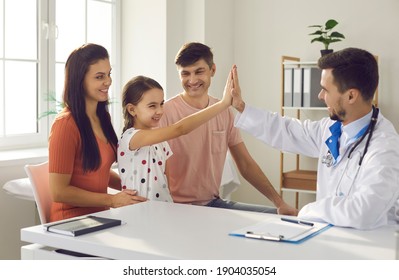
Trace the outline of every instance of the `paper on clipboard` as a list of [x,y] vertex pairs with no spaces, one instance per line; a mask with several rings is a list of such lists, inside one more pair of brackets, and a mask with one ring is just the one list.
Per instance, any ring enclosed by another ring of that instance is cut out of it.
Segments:
[[311,222],[312,226],[304,224],[287,222],[280,219],[280,217],[276,218],[270,218],[266,220],[253,225],[248,226],[231,232],[229,235],[243,237],[274,241],[278,241],[295,243],[299,243],[325,230],[332,226],[324,223]]

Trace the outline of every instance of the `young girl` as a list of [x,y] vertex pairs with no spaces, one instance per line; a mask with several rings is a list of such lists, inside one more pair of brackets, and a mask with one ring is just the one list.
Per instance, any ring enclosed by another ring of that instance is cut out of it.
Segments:
[[122,182],[122,189],[133,189],[138,191],[138,195],[149,199],[169,202],[173,202],[168,186],[168,170],[167,159],[173,154],[168,145],[167,140],[186,134],[198,127],[229,107],[231,104],[231,92],[233,88],[232,74],[230,73],[226,83],[223,99],[215,104],[181,120],[170,126],[162,128],[157,128],[163,113],[164,93],[162,88],[159,83],[152,79],[144,76],[139,76],[132,79],[125,85],[122,95],[122,103],[124,114],[125,123],[122,136],[118,145],[118,159],[119,171]]

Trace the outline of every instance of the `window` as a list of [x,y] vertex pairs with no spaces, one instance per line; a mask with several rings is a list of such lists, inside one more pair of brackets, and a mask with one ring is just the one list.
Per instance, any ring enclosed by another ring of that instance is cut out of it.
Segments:
[[2,17],[0,24],[0,150],[17,148],[46,146],[47,142],[49,129],[55,115],[51,113],[60,109],[53,100],[62,101],[62,95],[65,63],[71,51],[85,43],[90,42],[103,45],[109,51],[112,69],[113,84],[109,98],[114,101],[110,107],[113,121],[116,128],[120,125],[120,105],[115,97],[119,91],[118,67],[119,63],[116,49],[119,35],[117,23],[119,6],[119,0],[0,0],[0,13]]

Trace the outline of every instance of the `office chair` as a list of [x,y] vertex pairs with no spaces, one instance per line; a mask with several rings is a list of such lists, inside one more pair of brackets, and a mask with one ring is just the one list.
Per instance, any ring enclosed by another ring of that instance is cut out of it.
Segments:
[[[35,165],[25,165],[24,169],[27,174],[32,185],[33,192],[39,215],[41,224],[44,224],[50,222],[50,215],[52,202],[52,198],[50,190],[49,179],[48,161]],[[55,249],[54,251],[60,254],[76,257],[78,259],[83,257],[91,259],[103,259],[103,258],[81,253],[71,251],[62,249]]]
[[31,165],[27,164],[24,168],[27,174],[32,185],[33,192],[39,215],[42,224],[48,223],[50,220],[50,213],[52,201],[52,197],[50,191],[49,180],[48,161],[35,165]]

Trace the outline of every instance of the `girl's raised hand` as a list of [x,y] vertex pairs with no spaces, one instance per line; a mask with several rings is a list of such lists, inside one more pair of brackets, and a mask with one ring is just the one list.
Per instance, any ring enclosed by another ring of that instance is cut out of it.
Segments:
[[231,105],[232,101],[232,93],[234,89],[233,75],[233,71],[236,66],[234,64],[232,68],[229,72],[229,74],[225,85],[222,102],[229,106]]

